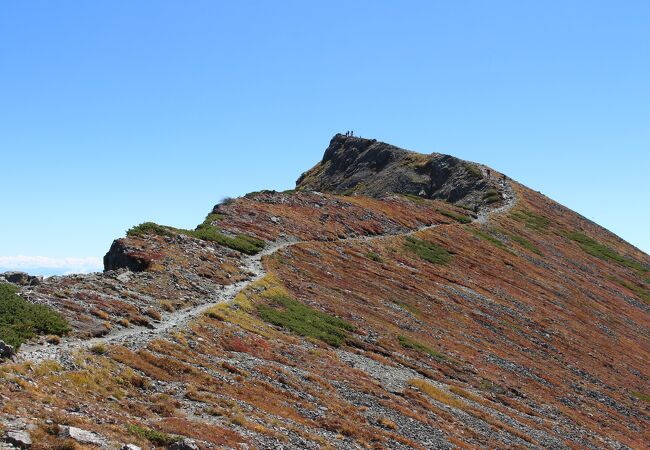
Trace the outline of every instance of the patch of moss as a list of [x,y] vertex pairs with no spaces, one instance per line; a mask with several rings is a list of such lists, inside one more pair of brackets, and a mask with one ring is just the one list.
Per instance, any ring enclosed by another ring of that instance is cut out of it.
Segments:
[[132,227],[126,232],[127,236],[139,236],[150,235],[169,236],[173,235],[172,231],[167,227],[158,224],[153,222],[145,222],[138,225]]
[[127,236],[143,236],[149,234],[164,236],[173,236],[175,233],[182,234],[206,241],[213,242],[226,247],[251,255],[258,253],[266,246],[263,240],[243,234],[239,234],[235,236],[230,236],[220,232],[218,228],[211,224],[224,216],[217,214],[211,214],[194,230],[182,229],[161,225],[151,222],[146,222],[131,228],[127,232]]
[[526,227],[533,229],[537,231],[543,231],[547,229],[550,222],[548,218],[538,215],[527,210],[517,210],[510,214],[510,217],[520,222],[524,223]]
[[172,436],[166,433],[144,427],[135,424],[127,425],[127,430],[131,433],[139,437],[146,439],[152,443],[161,446],[167,446],[172,444],[180,440],[180,437]]
[[632,394],[635,397],[647,403],[650,403],[650,395],[642,393],[637,391],[633,391]]
[[420,314],[419,310],[415,307],[405,302],[400,301],[396,300],[393,300],[393,303],[397,305],[406,310],[415,316],[419,318]]
[[277,192],[274,190],[260,190],[258,191],[253,191],[248,193],[243,196],[246,198],[253,198],[261,194],[272,194]]
[[426,200],[426,198],[417,195],[411,194],[402,194],[402,198],[403,197],[418,204],[423,204]]
[[266,246],[263,240],[250,236],[242,234],[239,234],[233,237],[224,234],[218,231],[218,229],[214,227],[207,227],[194,230],[178,230],[179,232],[205,241],[214,242],[220,245],[251,255],[258,253]]
[[358,183],[353,186],[345,190],[340,194],[344,196],[349,196],[362,189],[366,186],[364,183]]
[[460,214],[451,211],[438,209],[437,211],[441,214],[448,217],[453,219],[460,223],[467,224],[472,222],[472,219],[470,217]]
[[365,256],[369,259],[376,262],[383,262],[383,260],[380,255],[374,252],[367,252]]
[[0,340],[18,349],[25,341],[37,335],[52,335],[61,336],[69,332],[70,328],[65,318],[60,314],[47,306],[30,303],[18,295],[15,287],[9,284],[0,284]]
[[482,171],[476,166],[472,164],[468,163],[464,163],[464,167],[468,174],[475,178],[480,179],[484,178],[483,177]]
[[301,303],[287,295],[277,294],[270,297],[270,303],[257,305],[258,314],[265,321],[289,330],[301,336],[318,339],[338,348],[347,338],[350,331],[354,329],[352,325],[342,319],[317,310]]
[[505,231],[500,229],[499,232],[505,235],[510,239],[526,249],[538,255],[542,256],[543,254],[539,248],[532,243],[526,239],[522,237]]
[[488,204],[497,202],[501,200],[501,197],[499,193],[496,189],[489,189],[483,196],[483,200]]
[[504,243],[495,237],[479,229],[474,227],[465,227],[476,236],[491,243],[501,249],[508,250]]
[[642,273],[646,272],[647,268],[642,264],[630,258],[621,255],[609,247],[580,232],[569,232],[564,235],[570,239],[578,243],[582,250],[591,255],[603,260],[614,262],[619,264],[636,270]]
[[650,291],[642,286],[639,286],[622,279],[615,277],[609,277],[620,285],[634,292],[639,298],[645,302],[650,304]]
[[442,361],[448,359],[445,355],[434,350],[429,347],[406,336],[400,335],[398,338],[400,345],[405,348],[416,350],[420,352],[425,353],[433,357],[438,360]]
[[434,243],[421,239],[410,236],[407,236],[405,242],[405,247],[410,251],[427,261],[436,264],[446,264],[450,262],[452,258],[452,254],[442,247]]
[[213,227],[213,223],[224,219],[225,215],[218,213],[210,213],[206,218],[201,224],[197,226],[197,229]]

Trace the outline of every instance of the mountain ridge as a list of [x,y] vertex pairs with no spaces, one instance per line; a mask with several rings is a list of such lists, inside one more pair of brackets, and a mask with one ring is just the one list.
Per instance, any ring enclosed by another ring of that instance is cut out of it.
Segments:
[[[81,428],[110,446],[126,442],[146,448],[171,448],[175,439],[191,439],[201,448],[559,448],[646,448],[650,418],[648,394],[650,343],[650,257],[591,221],[485,166],[443,156],[415,154],[383,143],[336,135],[320,163],[300,178],[296,192],[262,191],[218,204],[194,231],[147,223],[135,227],[111,246],[105,273],[53,278],[20,287],[23,299],[52,307],[67,319],[73,331],[62,338],[42,336],[23,345],[14,360],[0,364],[0,384],[8,402],[1,403],[0,422],[6,431],[31,433],[34,448],[55,448],[67,442],[66,425]],[[382,153],[381,163],[368,162]],[[437,161],[445,170],[432,170]],[[405,159],[423,164],[404,164]]]

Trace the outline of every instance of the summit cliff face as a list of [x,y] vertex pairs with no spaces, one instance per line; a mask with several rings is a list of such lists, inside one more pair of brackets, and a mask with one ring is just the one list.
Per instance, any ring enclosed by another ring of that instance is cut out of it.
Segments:
[[[56,277],[12,287],[26,301],[50,307],[65,316],[72,331],[62,338],[41,335],[24,343],[13,357],[0,364],[0,430],[8,448],[25,447],[28,438],[33,449],[74,448],[119,448],[126,443],[144,448],[431,449],[462,448],[645,449],[650,438],[650,257],[593,222],[485,166],[442,155],[421,155],[375,141],[336,135],[320,163],[299,178],[295,192],[260,191],[216,205],[197,229],[187,230],[150,223],[140,224],[114,242],[105,258],[104,273]],[[0,314],[0,337],[9,322]]]
[[297,189],[378,197],[393,193],[413,195],[433,199],[438,199],[474,208],[494,200],[495,194],[499,189],[495,178],[484,176],[485,167],[450,156],[436,153],[425,155],[409,151],[372,139],[365,139],[337,134],[331,141],[320,163],[302,175],[297,182]]

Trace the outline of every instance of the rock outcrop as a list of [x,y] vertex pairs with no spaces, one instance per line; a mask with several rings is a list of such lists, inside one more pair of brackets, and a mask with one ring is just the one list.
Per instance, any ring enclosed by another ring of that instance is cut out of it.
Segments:
[[147,252],[129,246],[124,239],[117,239],[112,244],[109,250],[103,258],[104,270],[116,270],[121,268],[125,268],[135,272],[141,272],[147,270],[155,260],[160,259],[160,254],[153,252]]
[[10,345],[5,343],[4,341],[0,340],[0,360],[5,359],[11,358],[15,353],[15,349]]
[[296,183],[298,190],[306,190],[381,197],[387,194],[404,194],[442,200],[474,208],[486,203],[492,203],[500,200],[500,186],[495,182],[495,178],[486,176],[491,170],[479,165],[462,160],[452,156],[435,153],[427,155],[412,152],[372,139],[365,139],[337,134],[332,139],[321,161],[314,167],[300,176]]
[[9,272],[0,273],[0,282],[7,282],[23,286],[36,285],[41,284],[43,277],[39,276],[33,276],[21,271],[7,271]]

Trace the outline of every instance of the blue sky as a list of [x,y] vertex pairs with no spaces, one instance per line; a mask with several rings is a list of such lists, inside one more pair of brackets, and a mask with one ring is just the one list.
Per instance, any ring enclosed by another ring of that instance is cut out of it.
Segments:
[[650,252],[648,171],[650,163],[650,4],[646,1],[352,1],[109,1],[0,1],[0,191],[3,195],[0,233],[0,271],[11,265],[42,274],[94,269],[112,241],[132,225],[149,220],[181,227],[195,227],[221,198],[264,188],[290,189],[298,175],[318,161],[334,132],[349,130],[420,152],[442,152],[487,164],[540,191],[606,227],[642,249]]

